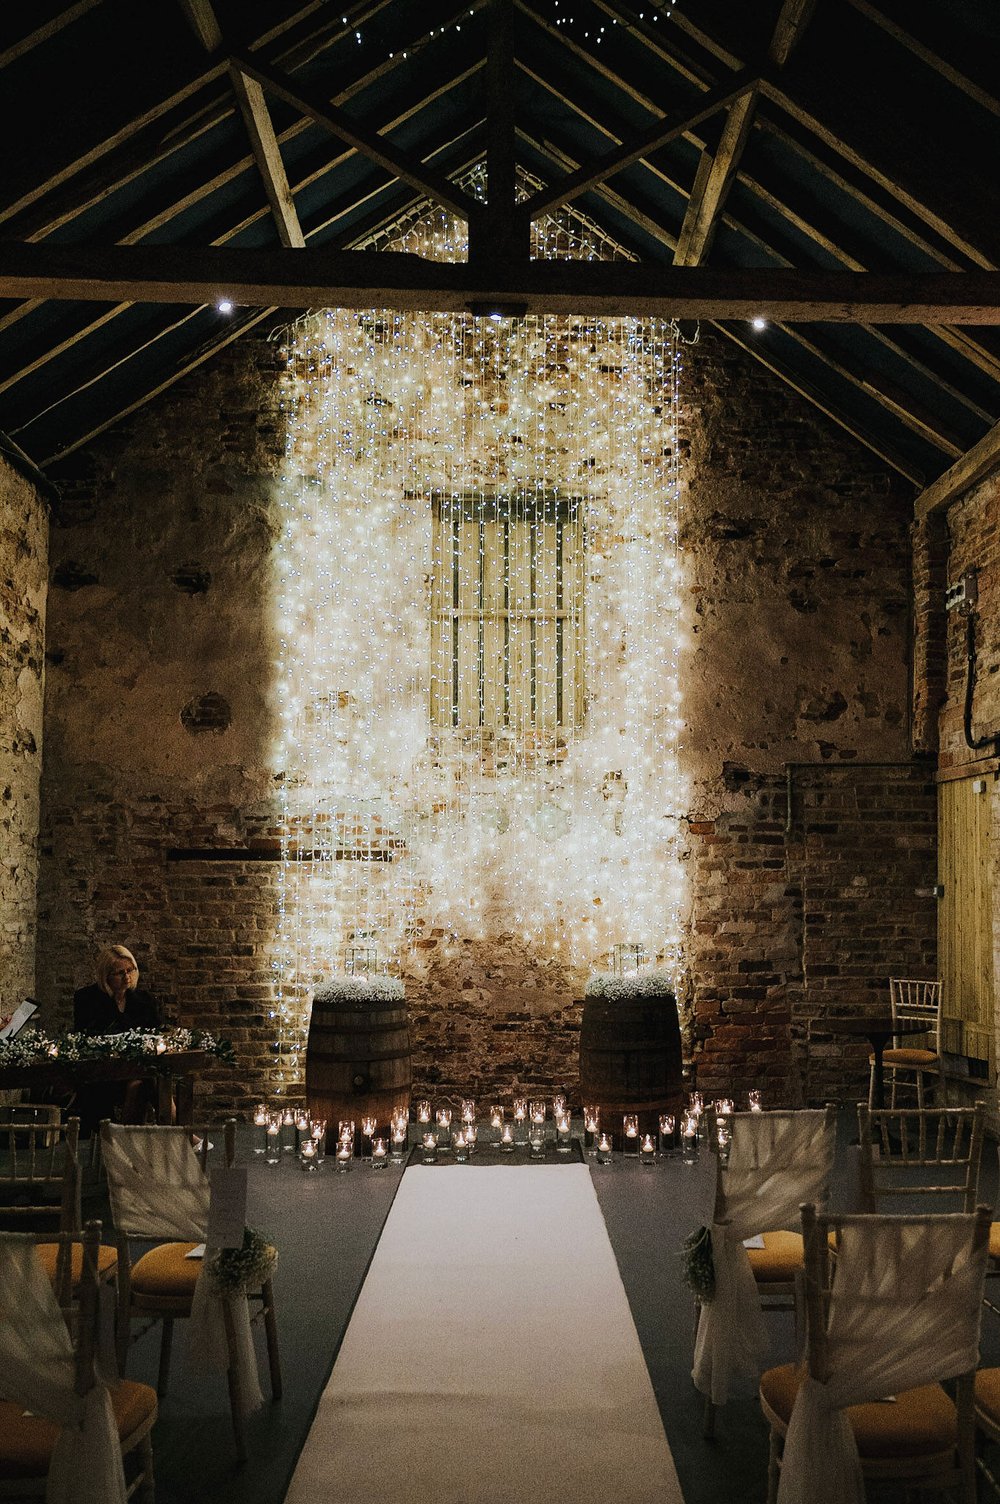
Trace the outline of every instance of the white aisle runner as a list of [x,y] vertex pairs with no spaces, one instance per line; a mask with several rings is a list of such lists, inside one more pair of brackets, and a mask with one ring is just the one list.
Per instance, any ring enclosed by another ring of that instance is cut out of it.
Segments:
[[629,1307],[586,1165],[523,1167],[413,1167],[403,1178],[287,1495],[287,1504],[534,1504],[554,1499],[586,1504],[684,1504]]

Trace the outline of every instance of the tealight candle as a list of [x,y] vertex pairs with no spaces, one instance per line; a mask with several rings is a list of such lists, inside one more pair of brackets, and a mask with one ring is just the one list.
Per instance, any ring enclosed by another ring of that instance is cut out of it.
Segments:
[[597,1144],[594,1153],[594,1157],[597,1163],[609,1165],[612,1161],[612,1141],[607,1132],[601,1132],[598,1137]]
[[716,1100],[715,1109],[718,1116],[727,1116],[732,1114],[734,1105],[732,1099],[724,1098]]
[[353,1141],[340,1139],[337,1145],[335,1157],[335,1165],[337,1172],[342,1173],[349,1171],[352,1167],[353,1151]]
[[279,1118],[272,1118],[268,1124],[266,1132],[266,1162],[270,1164],[276,1164],[280,1162],[280,1156],[281,1152],[280,1141],[281,1124]]
[[527,1142],[528,1138],[527,1120],[528,1116],[528,1103],[526,1099],[516,1097],[513,1102],[514,1138],[516,1143],[523,1144]]
[[292,1153],[296,1147],[296,1136],[295,1115],[291,1108],[286,1108],[281,1117],[281,1142],[283,1152]]
[[623,1119],[623,1150],[626,1155],[636,1155],[639,1151],[639,1123],[637,1114],[624,1114]]
[[324,1120],[311,1121],[310,1128],[310,1134],[315,1147],[317,1163],[322,1164],[325,1159],[326,1129],[326,1124]]
[[565,1154],[571,1152],[572,1145],[571,1138],[571,1119],[568,1112],[562,1111],[556,1117],[556,1144],[557,1152]]
[[317,1153],[315,1141],[310,1137],[303,1140],[300,1150],[300,1164],[303,1171],[316,1171],[318,1167]]
[[698,1157],[698,1117],[693,1113],[688,1113],[683,1120],[681,1134],[682,1155],[685,1163],[693,1163]]
[[656,1152],[656,1144],[651,1134],[647,1133],[642,1136],[640,1143],[639,1152],[640,1165],[655,1166]]
[[591,1150],[595,1147],[600,1121],[600,1109],[595,1106],[584,1106],[583,1110],[584,1128],[584,1145],[587,1150]]
[[157,1037],[155,1049],[157,1054],[160,1055],[166,1053],[167,1048],[166,1041],[161,1037]]
[[464,1131],[469,1154],[471,1157],[475,1152],[478,1139],[478,1127],[476,1123],[465,1124]]
[[504,1115],[502,1107],[498,1105],[493,1105],[490,1109],[490,1124],[492,1141],[499,1144],[504,1121]]
[[431,1123],[431,1105],[429,1101],[425,1100],[419,1100],[416,1105],[416,1119],[419,1124]]
[[499,1148],[504,1152],[513,1152],[515,1147],[515,1131],[514,1126],[510,1123],[504,1123],[501,1132]]
[[552,1103],[553,1117],[556,1118],[566,1112],[567,1100],[564,1094],[560,1093],[553,1096]]
[[476,1118],[476,1105],[474,1099],[464,1099],[461,1104],[461,1116],[463,1123],[467,1124],[474,1123]]
[[659,1118],[659,1145],[661,1154],[666,1156],[673,1154],[675,1129],[676,1125],[675,1116],[671,1114],[662,1114]]
[[461,1163],[467,1162],[469,1155],[468,1141],[464,1129],[460,1129],[455,1135],[453,1147],[455,1152],[456,1162]]
[[437,1138],[435,1132],[429,1131],[422,1135],[421,1145],[423,1164],[429,1164],[435,1163],[437,1158]]
[[373,1140],[371,1155],[372,1169],[384,1169],[388,1162],[388,1157],[386,1143],[384,1137],[377,1137]]
[[391,1131],[391,1151],[390,1156],[393,1163],[402,1163],[404,1159],[407,1141],[407,1122],[397,1117],[393,1121]]
[[762,1103],[762,1092],[758,1089],[752,1089],[747,1092],[749,1110],[752,1112],[760,1112],[763,1110]]
[[267,1130],[269,1122],[269,1115],[265,1104],[260,1104],[255,1108],[253,1120],[253,1153],[258,1154],[263,1154],[267,1146]]

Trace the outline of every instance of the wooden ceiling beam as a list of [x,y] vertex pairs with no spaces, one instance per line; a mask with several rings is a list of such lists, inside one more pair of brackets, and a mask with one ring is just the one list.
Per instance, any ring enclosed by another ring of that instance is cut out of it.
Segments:
[[761,79],[755,70],[745,69],[706,92],[693,110],[688,106],[657,119],[600,158],[582,165],[580,169],[536,194],[519,207],[518,212],[533,220],[576,199],[629,166],[689,132],[699,124],[759,85]]
[[516,136],[514,75],[515,69],[512,0],[487,0],[487,48],[485,74],[487,115],[486,122],[487,203],[469,217],[469,261],[485,267],[495,260],[526,260],[530,253],[530,222],[516,212]]
[[74,4],[69,6],[17,42],[12,44],[0,53],[0,70],[14,62],[71,24],[99,4],[102,0],[79,0]]
[[915,516],[920,520],[955,501],[1000,468],[1000,423],[997,423],[988,433],[920,494],[915,501]]
[[306,116],[415,189],[465,220],[475,214],[477,207],[470,198],[447,179],[422,166],[419,160],[397,147],[386,137],[368,128],[360,121],[324,98],[322,94],[256,58],[254,54],[233,49],[228,60],[243,72]]
[[[703,152],[689,200],[674,259],[676,265],[699,266],[707,255],[724,205],[737,174],[753,123],[758,93],[754,87],[730,105],[715,152]],[[815,0],[784,0],[768,49],[768,62],[779,71],[784,65],[808,24],[815,6]]]
[[225,296],[242,305],[366,307],[373,296],[394,306],[446,310],[466,309],[473,302],[501,299],[539,312],[728,319],[746,319],[761,315],[777,322],[835,322],[1000,324],[1000,274],[976,272],[928,275],[663,267],[644,264],[538,261],[483,270],[467,263],[439,263],[408,255],[370,255],[309,247],[296,252],[181,246],[153,246],[86,248],[2,242],[0,246],[0,298],[169,303],[214,303]]
[[[231,87],[235,96],[281,244],[287,248],[302,248],[305,243],[270,114],[260,85],[232,63],[229,69]],[[178,0],[202,46],[212,55],[223,48],[224,40],[211,0]]]
[[977,84],[965,74],[887,15],[869,0],[848,0],[854,9],[908,50],[952,85],[983,108],[1000,117],[1000,99]]

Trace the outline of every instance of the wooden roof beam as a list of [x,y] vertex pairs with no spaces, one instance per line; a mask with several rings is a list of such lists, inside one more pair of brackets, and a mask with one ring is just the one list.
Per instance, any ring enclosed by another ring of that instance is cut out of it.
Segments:
[[993,114],[1000,116],[1000,99],[983,88],[888,16],[869,0],[847,0],[855,9],[968,97]]
[[[679,237],[675,261],[676,265],[695,266],[701,264],[709,250],[722,209],[736,176],[753,123],[758,92],[755,88],[747,91],[730,105],[717,149],[714,153],[703,152]],[[768,49],[768,61],[774,68],[781,69],[806,28],[815,6],[815,0],[784,0]]]
[[514,59],[512,0],[488,0],[486,76],[488,200],[486,204],[469,217],[469,261],[485,267],[493,261],[528,261],[530,254],[530,222],[516,212],[516,125],[514,111]]
[[468,263],[438,263],[410,255],[339,252],[310,247],[289,256],[287,252],[169,245],[89,248],[0,242],[0,298],[169,303],[214,303],[224,296],[243,306],[368,306],[373,297],[390,306],[448,311],[467,309],[472,301],[502,298],[537,312],[746,320],[760,314],[776,322],[835,322],[1000,324],[1000,275],[995,273],[895,274],[664,267],[620,262],[535,261],[484,270]]
[[[288,248],[302,248],[305,243],[274,129],[260,85],[231,63],[230,79],[281,244]],[[223,48],[224,41],[211,0],[178,0],[206,52],[214,54]]]
[[916,498],[915,514],[919,521],[931,513],[949,505],[1000,468],[1000,422],[985,434],[983,438],[963,455]]
[[299,84],[290,76],[256,58],[253,54],[233,49],[228,60],[245,74],[397,177],[463,219],[470,219],[478,208],[472,199],[448,180],[434,173],[378,132],[369,130],[364,124],[308,86]]

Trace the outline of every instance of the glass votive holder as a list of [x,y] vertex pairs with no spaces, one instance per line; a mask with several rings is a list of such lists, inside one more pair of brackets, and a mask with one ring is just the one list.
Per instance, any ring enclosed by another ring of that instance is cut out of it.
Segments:
[[545,1150],[545,1135],[544,1124],[540,1125],[532,1121],[529,1127],[529,1145],[532,1158],[543,1158]]
[[584,1135],[584,1146],[587,1151],[592,1151],[596,1144],[600,1123],[600,1109],[595,1106],[584,1106],[583,1111]]
[[470,1124],[476,1122],[476,1102],[472,1099],[463,1099],[461,1103],[460,1113],[463,1124]]
[[286,1108],[281,1116],[281,1148],[284,1153],[293,1153],[297,1146],[296,1116],[291,1108]]
[[429,1125],[432,1120],[432,1112],[431,1103],[425,1099],[421,1099],[416,1102],[415,1107],[415,1117],[418,1124],[423,1130],[423,1125]]
[[385,1137],[377,1136],[372,1140],[371,1157],[372,1170],[384,1170],[389,1162],[389,1157]]
[[466,1163],[469,1158],[469,1146],[467,1137],[464,1128],[459,1128],[453,1137],[453,1141],[452,1145],[457,1163]]
[[489,1119],[491,1139],[493,1143],[499,1144],[504,1121],[504,1112],[502,1106],[498,1104],[491,1104],[489,1111]]
[[438,1144],[437,1137],[434,1131],[428,1130],[421,1135],[421,1155],[423,1164],[434,1164],[437,1160]]
[[639,1120],[637,1114],[624,1114],[623,1119],[623,1153],[628,1156],[636,1156],[639,1152]]
[[515,1132],[515,1126],[512,1122],[507,1122],[502,1125],[500,1136],[499,1145],[500,1150],[505,1153],[513,1153],[515,1148],[516,1141]]
[[525,1144],[528,1140],[528,1104],[527,1099],[515,1097],[513,1101],[514,1139],[517,1144]]
[[392,1124],[390,1139],[390,1159],[395,1164],[401,1164],[405,1161],[407,1146],[407,1128],[405,1124],[401,1124],[397,1121]]
[[598,1134],[593,1157],[598,1164],[612,1164],[613,1150],[611,1137],[606,1131]]
[[683,1161],[689,1164],[696,1162],[698,1155],[698,1138],[699,1128],[698,1117],[689,1112],[683,1119],[681,1130],[681,1149]]
[[731,1119],[727,1116],[721,1116],[716,1119],[716,1146],[722,1163],[727,1165],[732,1142],[732,1126]]
[[351,1169],[354,1153],[353,1135],[351,1138],[340,1138],[337,1143],[334,1158],[335,1168],[338,1173],[345,1173]]
[[475,1122],[464,1125],[464,1132],[467,1146],[470,1157],[475,1153],[478,1141],[478,1126]]
[[659,1153],[665,1157],[672,1155],[675,1147],[675,1136],[676,1122],[674,1114],[660,1114],[658,1125]]
[[647,1133],[641,1136],[639,1147],[639,1156],[640,1164],[644,1166],[655,1166],[657,1149],[656,1142],[651,1134]]
[[281,1145],[280,1141],[281,1127],[280,1119],[276,1117],[270,1120],[266,1130],[266,1164],[276,1164],[280,1162],[281,1154]]
[[552,1100],[552,1105],[553,1119],[565,1113],[567,1109],[567,1099],[564,1093],[557,1093]]
[[752,1089],[747,1092],[748,1108],[750,1112],[759,1112],[763,1111],[762,1092],[758,1089]]
[[361,1158],[370,1159],[372,1154],[372,1144],[377,1126],[377,1119],[372,1115],[363,1115],[360,1122],[361,1134]]
[[310,1135],[315,1147],[317,1164],[321,1165],[325,1161],[326,1153],[326,1122],[321,1120],[313,1120],[310,1125]]
[[571,1129],[571,1118],[567,1111],[556,1115],[556,1148],[558,1153],[565,1154],[570,1153],[572,1148]]
[[715,1112],[718,1117],[729,1116],[733,1113],[734,1105],[732,1099],[726,1098],[721,1098],[716,1100],[715,1107]]
[[435,1116],[437,1143],[438,1149],[443,1152],[450,1152],[452,1145],[452,1136],[451,1127],[453,1115],[451,1108],[447,1107],[442,1107],[437,1109]]
[[311,1136],[307,1136],[302,1139],[299,1152],[299,1160],[301,1169],[305,1172],[318,1172],[320,1162],[317,1155],[316,1143]]
[[254,1154],[260,1155],[265,1153],[267,1146],[267,1130],[269,1122],[269,1115],[265,1104],[260,1104],[255,1107],[253,1118],[253,1126],[252,1145]]

